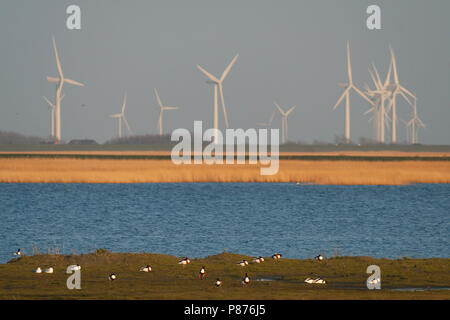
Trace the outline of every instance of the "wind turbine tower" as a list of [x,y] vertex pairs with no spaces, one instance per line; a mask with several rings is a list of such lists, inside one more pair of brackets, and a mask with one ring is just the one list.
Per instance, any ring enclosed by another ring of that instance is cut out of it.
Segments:
[[55,38],[53,36],[53,44],[56,60],[59,77],[47,77],[47,81],[51,83],[56,83],[58,84],[56,92],[55,120],[56,122],[56,140],[59,141],[61,140],[61,94],[64,83],[70,84],[78,86],[84,87],[84,84],[64,77],[62,69],[61,64],[56,46]]
[[343,93],[333,108],[334,111],[345,98],[345,138],[347,142],[350,142],[350,102],[349,97],[350,99],[350,92],[352,88],[355,91],[372,105],[374,103],[362,92],[353,84],[351,64],[350,54],[350,50],[349,41],[347,41],[347,65],[348,79],[348,83],[343,84],[339,84],[345,88]]

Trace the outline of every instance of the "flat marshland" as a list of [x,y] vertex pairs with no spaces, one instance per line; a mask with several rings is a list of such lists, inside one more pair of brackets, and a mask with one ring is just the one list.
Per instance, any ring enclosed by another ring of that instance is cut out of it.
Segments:
[[[310,259],[301,260],[293,259],[283,259],[276,261],[267,256],[261,264],[251,263],[251,257],[239,254],[223,253],[203,258],[191,258],[191,263],[185,266],[177,264],[179,258],[168,255],[145,253],[113,253],[100,249],[93,253],[78,255],[64,255],[52,254],[25,256],[0,265],[0,299],[450,299],[450,259],[435,258],[429,259],[415,259],[405,258],[393,260],[364,257],[332,257],[320,262]],[[373,263],[381,268],[381,290],[368,290],[366,286],[366,268]],[[66,281],[69,276],[66,272],[67,267],[73,264],[81,264],[81,290],[67,290]],[[53,266],[54,274],[36,274],[31,272],[39,266],[43,268]],[[315,278],[320,277],[327,282],[323,285],[308,284],[303,281],[308,277]],[[241,281],[246,272],[250,278],[250,285],[242,288]],[[202,280],[198,279],[198,272],[203,265],[206,269],[206,279]],[[140,267],[149,265],[153,268],[150,273],[139,272]],[[235,264],[242,259],[247,259],[250,263],[245,268]],[[223,286],[218,288],[213,284],[217,277],[223,281]],[[110,273],[117,274],[117,280],[112,282],[107,279]]]
[[419,183],[450,183],[450,160],[449,153],[439,153],[373,152],[291,153],[281,153],[278,174],[271,176],[260,175],[260,164],[230,165],[209,165],[205,164],[175,165],[170,159],[170,153],[166,151],[84,151],[67,151],[65,152],[30,152],[0,153],[0,182],[7,183],[124,183],[189,182],[282,182],[339,185],[401,185]]

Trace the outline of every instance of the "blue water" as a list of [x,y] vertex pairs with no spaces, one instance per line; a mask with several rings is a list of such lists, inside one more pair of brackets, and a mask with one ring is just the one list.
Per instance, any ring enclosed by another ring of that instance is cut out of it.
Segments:
[[306,258],[319,253],[332,255],[336,247],[340,255],[368,255],[376,257],[450,257],[450,184],[395,186],[327,186],[284,184],[229,184],[199,183],[195,184],[0,184],[0,262],[4,263],[12,258],[12,252],[21,247],[27,255],[32,253],[31,243],[44,252],[56,245],[67,252],[85,253],[97,248],[126,252],[153,252],[201,257],[226,251],[258,256],[266,256],[278,252],[289,258]]

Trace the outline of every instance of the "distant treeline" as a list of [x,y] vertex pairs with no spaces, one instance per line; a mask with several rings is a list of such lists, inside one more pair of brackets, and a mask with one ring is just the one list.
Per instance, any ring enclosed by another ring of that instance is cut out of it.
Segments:
[[39,137],[31,136],[27,136],[19,133],[7,131],[1,131],[0,129],[0,144],[42,144],[46,142],[46,139],[44,139]]
[[147,145],[160,145],[175,144],[171,140],[171,136],[168,134],[160,136],[161,135],[138,135],[116,138],[107,141],[105,144],[110,144],[131,145],[138,145],[142,144]]

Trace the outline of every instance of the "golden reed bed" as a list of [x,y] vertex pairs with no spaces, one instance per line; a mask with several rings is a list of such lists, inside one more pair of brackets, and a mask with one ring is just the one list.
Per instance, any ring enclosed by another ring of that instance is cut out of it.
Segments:
[[280,168],[278,174],[273,176],[261,176],[259,165],[175,165],[169,160],[134,160],[86,159],[42,158],[2,158],[0,162],[0,182],[21,183],[137,183],[160,182],[293,182],[344,185],[399,185],[415,183],[450,183],[450,161],[326,161],[280,160]]

